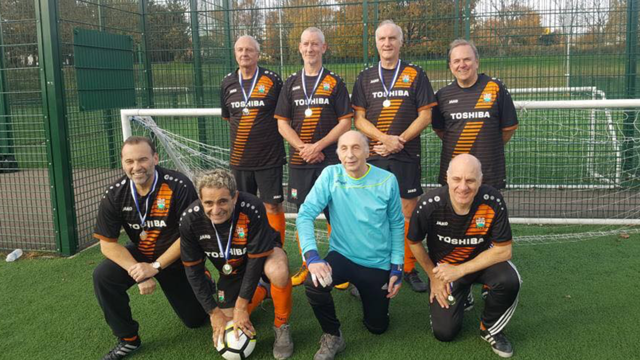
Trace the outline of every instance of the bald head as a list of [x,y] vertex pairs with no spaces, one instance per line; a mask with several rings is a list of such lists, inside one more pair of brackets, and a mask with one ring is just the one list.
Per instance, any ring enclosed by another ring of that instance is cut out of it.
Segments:
[[460,154],[453,158],[450,163],[447,172],[447,176],[451,173],[458,172],[463,172],[468,174],[472,174],[481,180],[482,176],[481,164],[479,160],[474,156],[469,154]]
[[350,130],[339,137],[338,142],[338,147],[340,146],[341,142],[359,142],[363,149],[364,148],[368,148],[368,140],[366,136],[360,132],[355,130]]
[[256,39],[253,36],[249,35],[243,35],[237,38],[235,45],[234,43],[234,50],[239,45],[244,46],[253,45],[254,48],[259,54],[260,50],[260,45]]

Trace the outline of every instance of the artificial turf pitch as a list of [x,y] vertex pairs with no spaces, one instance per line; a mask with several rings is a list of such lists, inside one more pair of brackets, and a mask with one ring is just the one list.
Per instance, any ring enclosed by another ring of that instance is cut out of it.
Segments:
[[[618,236],[574,242],[532,245],[515,244],[513,260],[523,279],[520,301],[514,317],[505,331],[515,348],[514,359],[634,359],[640,354],[640,311],[635,300],[640,298],[639,274],[640,235],[634,234],[627,238]],[[100,359],[116,342],[104,320],[93,293],[91,272],[103,258],[98,247],[93,247],[72,258],[24,258],[14,263],[0,262],[0,334],[1,344],[0,359]],[[429,326],[428,295],[413,293],[406,285],[391,303],[391,326],[384,335],[374,335],[367,332],[361,322],[361,304],[347,292],[333,291],[348,348],[337,359],[485,359],[498,358],[478,335],[478,321],[483,304],[476,287],[476,308],[465,315],[463,329],[456,340],[450,343],[441,343],[434,339]],[[210,342],[211,330],[209,325],[193,330],[185,328],[175,315],[158,287],[153,295],[140,296],[134,287],[130,291],[134,316],[139,322],[143,347],[130,359],[220,359]],[[294,307],[290,322],[295,346],[294,359],[311,359],[316,350],[321,332],[301,287],[294,289]],[[272,322],[272,304],[268,302],[251,315],[258,334],[258,343],[252,359],[270,359],[273,339]],[[294,241],[288,240],[287,247],[292,272],[300,265]],[[526,235],[540,232],[540,227],[514,226],[514,235]]]

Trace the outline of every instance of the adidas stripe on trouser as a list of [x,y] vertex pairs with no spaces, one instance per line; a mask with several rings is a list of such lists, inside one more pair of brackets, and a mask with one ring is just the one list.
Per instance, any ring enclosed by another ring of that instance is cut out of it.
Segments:
[[466,276],[453,283],[452,293],[456,299],[456,303],[448,309],[441,308],[438,302],[434,300],[430,307],[432,329],[436,338],[442,341],[452,341],[461,329],[464,312],[464,303],[473,283],[481,283],[489,286],[489,292],[481,319],[483,324],[493,336],[502,331],[512,317],[517,306],[521,280],[519,273],[511,261],[496,264],[488,268]]

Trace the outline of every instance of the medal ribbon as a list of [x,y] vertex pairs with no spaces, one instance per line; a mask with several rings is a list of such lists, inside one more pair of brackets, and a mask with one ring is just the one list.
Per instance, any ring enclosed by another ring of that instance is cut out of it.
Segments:
[[255,73],[252,78],[253,79],[251,87],[249,91],[249,95],[246,93],[242,83],[242,74],[240,70],[238,71],[238,75],[241,91],[242,89],[243,96],[245,101],[245,105],[244,108],[248,108],[249,97],[250,97],[254,89],[257,82],[259,69],[257,66]]
[[158,173],[156,169],[154,176],[154,180],[153,185],[151,190],[148,194],[145,204],[145,213],[143,216],[141,213],[137,196],[137,191],[135,186],[133,180],[130,180],[130,184],[132,195],[136,208],[138,214],[141,222],[141,226],[144,231],[146,217],[149,212],[149,201],[154,191],[155,191],[158,179]]
[[399,58],[396,68],[394,76],[392,80],[390,88],[388,90],[384,82],[384,78],[383,78],[381,62],[379,62],[378,71],[379,69],[379,78],[384,90],[384,95],[387,100],[389,95],[389,94],[393,88],[397,80],[399,73],[401,60]]
[[230,245],[232,238],[233,230],[235,221],[234,220],[234,215],[232,212],[231,221],[231,226],[230,226],[228,239],[227,246],[224,250],[223,249],[221,241],[219,234],[215,225],[212,220],[212,225],[216,234],[217,242],[220,250],[223,251],[223,254],[226,263],[228,263]]
[[306,83],[305,78],[305,71],[303,67],[302,74],[302,86],[306,101],[307,108],[311,107],[310,106],[310,103],[322,77],[324,69],[323,67],[322,67],[315,84],[310,96],[307,95]]

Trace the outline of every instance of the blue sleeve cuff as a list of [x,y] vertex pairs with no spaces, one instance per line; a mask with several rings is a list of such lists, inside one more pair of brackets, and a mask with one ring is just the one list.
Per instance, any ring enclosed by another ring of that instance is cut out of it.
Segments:
[[307,265],[308,267],[308,265],[322,261],[317,251],[315,250],[308,250],[304,255]]
[[390,277],[395,276],[401,277],[403,273],[403,264],[392,264],[394,263],[391,264]]

